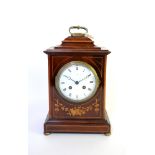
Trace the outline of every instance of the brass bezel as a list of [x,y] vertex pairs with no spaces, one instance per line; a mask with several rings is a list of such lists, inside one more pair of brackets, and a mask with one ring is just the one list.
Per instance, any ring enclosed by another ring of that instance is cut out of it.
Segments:
[[[57,74],[55,78],[55,86],[58,92],[61,96],[62,97],[66,100],[73,103],[80,103],[88,101],[90,99],[95,95],[100,83],[100,81],[96,71],[95,70],[91,65],[85,62],[81,61],[72,61],[66,64],[62,67],[60,69]],[[71,65],[78,65],[76,64],[81,65],[86,67],[90,70],[91,70],[95,77],[95,79],[96,83],[95,88],[90,96],[86,97],[85,99],[79,100],[74,100],[67,97],[63,95],[63,94],[60,89],[59,85],[60,77],[61,73],[68,67]]]

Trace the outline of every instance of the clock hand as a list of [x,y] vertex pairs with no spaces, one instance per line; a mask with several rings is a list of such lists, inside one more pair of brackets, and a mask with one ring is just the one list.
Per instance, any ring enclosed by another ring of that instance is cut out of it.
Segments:
[[90,76],[92,75],[90,74],[88,75],[79,81],[77,82],[80,82],[86,79]]
[[70,80],[76,83],[77,82],[70,77],[65,75],[63,75],[67,78],[69,79],[67,80]]

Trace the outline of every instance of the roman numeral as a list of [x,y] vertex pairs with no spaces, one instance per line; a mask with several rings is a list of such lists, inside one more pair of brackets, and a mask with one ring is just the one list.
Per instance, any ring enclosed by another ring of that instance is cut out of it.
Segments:
[[66,91],[66,88],[64,88],[63,91]]
[[76,95],[77,100],[78,99],[78,95]]
[[70,92],[69,94],[70,98],[72,94]]
[[78,66],[76,66],[76,70],[78,70]]
[[87,89],[90,91],[93,89],[89,88]]
[[90,83],[93,83],[93,81],[90,81]]
[[61,84],[65,84],[65,82],[61,82]]
[[72,70],[68,69],[69,72],[72,72],[70,71]]

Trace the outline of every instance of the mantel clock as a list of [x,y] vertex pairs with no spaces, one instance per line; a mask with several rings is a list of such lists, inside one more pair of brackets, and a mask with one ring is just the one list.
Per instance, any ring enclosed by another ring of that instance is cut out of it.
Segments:
[[[95,46],[93,41],[87,35],[88,31],[86,27],[74,26],[69,28],[70,36],[63,40],[61,45],[48,49],[44,51],[48,56],[48,77],[49,99],[49,110],[44,125],[44,134],[57,133],[61,132],[64,133],[102,133],[106,135],[110,134],[110,125],[105,107],[106,80],[106,64],[107,56],[110,52],[109,50],[105,49]],[[85,33],[74,33],[72,32],[78,29],[81,29],[85,31]]]

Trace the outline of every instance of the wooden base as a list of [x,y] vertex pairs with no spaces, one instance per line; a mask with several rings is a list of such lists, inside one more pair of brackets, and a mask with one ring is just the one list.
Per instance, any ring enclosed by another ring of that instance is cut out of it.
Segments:
[[44,133],[45,135],[49,135],[51,133],[99,133],[107,135],[110,135],[111,131],[110,126],[110,124],[107,113],[105,111],[105,119],[101,120],[57,120],[49,119],[48,115],[47,117],[44,124]]

